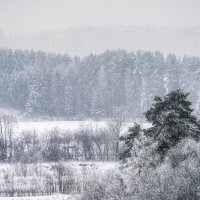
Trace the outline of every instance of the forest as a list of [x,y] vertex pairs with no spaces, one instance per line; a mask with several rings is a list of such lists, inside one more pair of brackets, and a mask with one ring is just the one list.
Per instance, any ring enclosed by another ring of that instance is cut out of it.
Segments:
[[53,119],[80,120],[92,118],[99,119],[113,117],[119,112],[133,119],[144,119],[143,113],[149,109],[153,101],[154,96],[158,95],[162,96],[174,89],[181,89],[185,92],[189,92],[193,107],[197,115],[199,114],[200,104],[200,87],[199,83],[200,75],[200,57],[189,57],[185,56],[181,58],[171,54],[165,56],[158,51],[154,52],[149,52],[139,51],[130,53],[123,50],[107,51],[101,54],[91,54],[83,58],[75,56],[71,57],[66,54],[62,55],[60,54],[46,53],[41,51],[15,50],[0,48],[0,107],[17,111],[23,116],[30,119]]

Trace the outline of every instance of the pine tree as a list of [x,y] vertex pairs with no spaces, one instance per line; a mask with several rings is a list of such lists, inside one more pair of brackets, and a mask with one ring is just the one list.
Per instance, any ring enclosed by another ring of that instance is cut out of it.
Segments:
[[157,96],[155,98],[155,102],[152,107],[144,114],[147,120],[152,123],[152,127],[145,130],[144,131],[146,135],[151,137],[158,142],[158,147],[157,151],[163,158],[167,150],[168,150],[174,146],[182,139],[187,137],[191,137],[198,140],[200,136],[200,123],[197,119],[192,113],[193,109],[190,108],[191,102],[187,100],[189,93],[184,93],[179,90],[175,90],[177,91],[172,91],[168,94],[162,98]]
[[131,151],[133,147],[135,138],[136,138],[140,135],[141,131],[141,129],[140,125],[135,123],[135,125],[133,127],[129,128],[129,134],[125,136],[121,136],[119,139],[119,140],[124,142],[126,146],[126,148],[120,155],[120,160],[125,160],[130,157],[131,157]]

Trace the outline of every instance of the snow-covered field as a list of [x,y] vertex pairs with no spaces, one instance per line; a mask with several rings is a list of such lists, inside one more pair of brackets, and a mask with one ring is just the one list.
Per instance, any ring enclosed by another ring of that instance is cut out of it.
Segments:
[[[30,131],[34,130],[38,132],[43,132],[51,130],[55,128],[59,128],[60,130],[67,131],[75,131],[81,128],[81,127],[86,128],[93,128],[95,129],[104,128],[107,126],[107,122],[105,121],[94,121],[88,120],[86,121],[51,121],[33,122],[25,122],[21,121],[17,123],[16,130],[18,132],[26,131]],[[123,130],[123,132],[125,132],[129,129],[128,128],[134,125],[134,122],[127,122]],[[141,123],[142,128],[146,128],[150,126],[150,124],[148,123]]]
[[[0,196],[0,200],[8,199],[25,200],[41,200],[51,199],[66,200],[73,200],[77,199],[84,190],[85,186],[92,183],[98,176],[103,176],[106,172],[118,169],[119,165],[117,162],[80,162],[76,161],[72,162],[52,163],[43,163],[21,164],[23,163],[0,164]],[[58,194],[60,191],[60,185],[62,185],[62,193],[67,195],[62,195]],[[25,196],[32,196],[30,197],[23,197]],[[24,196],[22,197],[16,197],[18,196]]]
[[106,123],[102,121],[91,121],[87,120],[89,121],[51,121],[33,122],[18,122],[17,127],[16,127],[19,132],[24,131],[29,131],[33,130],[33,129],[37,131],[42,132],[54,129],[55,128],[59,128],[60,130],[73,131],[74,131],[82,127],[87,128],[104,128],[106,125]]
[[[25,195],[25,197],[0,197],[0,200],[52,200],[56,199],[61,200],[75,200],[79,199],[80,194],[84,191],[84,187],[96,179],[95,177],[102,176],[108,171],[117,170],[120,165],[116,162],[94,162],[96,161],[86,162],[71,161],[61,163],[61,169],[64,165],[64,174],[62,180],[63,184],[67,184],[67,186],[65,195],[58,194],[59,190],[59,177],[58,175],[60,167],[60,163],[42,163],[22,164],[18,163],[4,164],[0,164],[0,190],[1,196],[12,196],[12,192],[13,190],[16,196],[21,196]],[[25,122],[21,121],[16,124],[15,131],[19,134],[24,131],[32,131],[34,130],[39,133],[44,133],[45,131],[49,131],[55,128],[58,128],[63,131],[69,131],[73,132],[81,128],[89,128],[96,129],[105,128],[109,124],[105,121],[89,121],[54,121],[32,122]],[[134,122],[127,122],[123,128],[122,132],[126,132],[128,128],[134,125]],[[147,123],[141,123],[142,128],[146,128],[151,125]],[[48,187],[52,187],[53,184],[53,192],[48,190]],[[35,190],[37,196],[30,196],[30,194],[34,194]]]
[[78,195],[70,195],[54,194],[56,195],[44,196],[40,196],[24,197],[0,197],[0,200],[76,200],[78,199]]

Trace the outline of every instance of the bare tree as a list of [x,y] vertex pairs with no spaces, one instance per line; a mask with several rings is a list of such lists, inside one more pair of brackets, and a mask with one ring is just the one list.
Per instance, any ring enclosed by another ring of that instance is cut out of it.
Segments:
[[11,161],[13,156],[13,142],[14,128],[16,124],[16,120],[13,116],[5,114],[1,113],[3,114],[0,114],[0,158],[3,162],[7,161]]
[[43,138],[43,144],[44,146],[42,154],[44,159],[50,161],[59,161],[61,158],[61,146],[62,140],[61,133],[59,129],[55,128],[56,129],[51,130],[47,136]]
[[117,113],[114,118],[109,119],[107,122],[107,126],[109,131],[112,135],[112,138],[114,141],[113,149],[114,157],[117,161],[119,153],[119,137],[121,132],[126,125],[126,120],[125,116],[120,113]]
[[37,162],[39,159],[40,161],[42,156],[41,153],[42,145],[38,136],[38,135],[34,129],[33,131],[23,132],[17,137],[15,141],[14,148],[15,161],[19,161],[24,163]]

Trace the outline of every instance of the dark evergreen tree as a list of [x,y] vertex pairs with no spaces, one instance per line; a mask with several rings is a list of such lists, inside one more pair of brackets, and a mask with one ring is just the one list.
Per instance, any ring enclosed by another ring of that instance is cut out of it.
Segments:
[[139,135],[141,131],[141,129],[140,125],[135,123],[135,125],[133,127],[129,128],[129,134],[125,136],[121,136],[119,139],[119,140],[124,142],[126,146],[125,145],[125,150],[121,153],[119,158],[121,159],[119,160],[125,160],[130,157],[131,157],[131,151],[133,147],[135,138],[137,138]]
[[189,93],[184,93],[179,90],[175,90],[177,91],[172,91],[162,98],[157,96],[154,98],[155,102],[151,108],[144,114],[148,122],[152,123],[152,127],[145,130],[144,131],[146,135],[152,137],[158,143],[158,147],[157,151],[163,156],[165,155],[166,151],[174,146],[182,139],[189,137],[193,138],[198,140],[200,136],[200,123],[194,115],[192,114],[193,110],[190,106],[191,106],[191,102],[187,100]]

